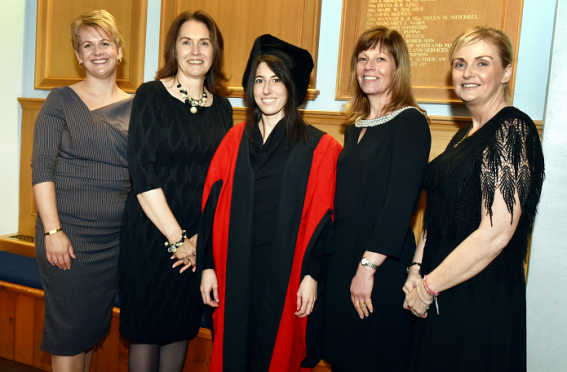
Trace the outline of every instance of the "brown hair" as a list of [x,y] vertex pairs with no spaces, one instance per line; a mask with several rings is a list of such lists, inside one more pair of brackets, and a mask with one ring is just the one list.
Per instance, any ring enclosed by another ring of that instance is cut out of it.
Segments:
[[112,38],[118,50],[122,45],[123,41],[121,33],[117,25],[114,17],[106,10],[95,10],[80,16],[72,21],[70,25],[71,40],[74,49],[79,53],[80,43],[78,35],[81,29],[85,29],[90,27],[104,31],[108,37]]
[[[386,108],[386,112],[392,112],[404,107],[411,106],[419,107],[416,101],[411,88],[410,58],[406,43],[400,33],[395,30],[381,26],[377,26],[366,31],[359,37],[352,54],[350,70],[351,81],[350,82],[350,97],[348,102],[344,106],[343,112],[346,116],[349,124],[365,118],[370,114],[370,106],[367,95],[360,89],[356,73],[356,69],[358,61],[358,55],[362,52],[379,46],[382,52],[388,54],[393,57],[396,65],[396,72],[394,80],[391,87],[391,101]],[[424,114],[426,112],[420,109]]]
[[285,55],[276,51],[270,51],[271,54],[265,54],[258,57],[253,63],[249,77],[246,83],[246,93],[247,113],[246,128],[251,139],[253,131],[260,121],[262,117],[262,112],[255,101],[254,92],[254,86],[258,67],[263,61],[271,69],[276,76],[280,78],[287,91],[287,100],[285,106],[283,107],[284,115],[283,119],[287,135],[288,143],[296,142],[301,139],[306,135],[306,124],[298,110],[298,92],[291,72],[288,66],[290,63],[284,63]]
[[[471,44],[484,40],[489,43],[495,46],[502,61],[502,67],[505,68],[513,63],[513,46],[508,36],[503,31],[492,28],[481,26],[477,26],[461,33],[453,42],[449,50],[449,60],[452,67],[454,57],[457,52],[465,46]],[[504,98],[507,103],[512,103],[512,98],[510,88],[508,83],[505,83],[504,94]]]
[[222,67],[224,44],[223,38],[221,33],[212,17],[207,13],[203,11],[197,11],[193,13],[187,12],[180,13],[172,24],[168,32],[165,43],[164,52],[165,65],[157,72],[155,79],[157,80],[176,76],[178,72],[178,66],[176,45],[180,30],[184,23],[192,20],[202,23],[208,28],[213,49],[213,59],[211,67],[206,75],[204,84],[208,91],[214,94],[221,94],[225,92],[227,79]]

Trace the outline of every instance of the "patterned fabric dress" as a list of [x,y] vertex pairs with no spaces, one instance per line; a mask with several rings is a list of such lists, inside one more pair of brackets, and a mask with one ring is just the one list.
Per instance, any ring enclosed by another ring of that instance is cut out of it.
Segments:
[[226,98],[215,94],[212,106],[193,115],[187,105],[170,94],[160,80],[143,84],[137,91],[133,106],[128,146],[128,157],[133,189],[127,200],[121,237],[121,251],[119,263],[120,289],[120,331],[123,337],[135,343],[164,344],[193,338],[198,333],[201,317],[201,298],[195,274],[190,269],[180,275],[179,268],[173,269],[171,257],[164,245],[166,238],[144,213],[137,199],[138,194],[161,187],[170,208],[182,229],[186,230],[189,237],[197,233],[200,217],[203,188],[210,162],[223,137],[232,126],[232,107]]
[[[411,371],[526,371],[526,319],[524,263],[528,240],[540,196],[544,174],[543,154],[537,130],[532,120],[524,113],[513,107],[505,107],[476,132],[454,147],[465,135],[469,128],[464,128],[456,134],[444,152],[429,164],[426,170],[425,187],[427,198],[424,225],[427,235],[421,272],[428,274],[438,266],[457,246],[479,227],[483,204],[492,216],[493,201],[502,193],[512,222],[512,213],[522,213],[516,231],[505,249],[487,268],[471,279],[443,292],[438,298],[440,316],[431,306],[427,318],[417,322],[412,358]],[[520,205],[514,204],[514,193],[518,193]]]
[[45,322],[41,349],[55,355],[72,356],[85,351],[101,341],[109,329],[114,299],[117,287],[117,270],[121,221],[127,194],[130,188],[126,154],[128,126],[133,97],[91,111],[70,87],[54,88],[40,110],[35,124],[32,169],[33,184],[53,181],[55,185],[57,206],[62,229],[68,237],[74,249],[76,259],[71,259],[71,270],[63,270],[51,265],[45,257],[44,230],[39,213],[37,218],[35,246],[45,295]]

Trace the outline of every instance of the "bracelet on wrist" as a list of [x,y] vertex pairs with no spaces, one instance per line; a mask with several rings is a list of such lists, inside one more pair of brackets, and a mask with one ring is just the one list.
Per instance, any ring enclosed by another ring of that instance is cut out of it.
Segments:
[[167,241],[165,243],[165,247],[167,247],[167,252],[170,253],[175,253],[180,246],[182,246],[184,241],[187,237],[187,235],[186,230],[182,230],[182,233],[180,237],[177,242],[173,243],[171,243]]
[[[427,279],[427,275],[425,275],[424,278],[421,283],[423,284],[423,286],[427,292],[427,293],[433,297],[433,301],[435,302],[437,313],[438,316],[439,314],[438,298],[439,292],[435,293],[437,292],[432,291],[430,287],[428,285]],[[419,296],[419,291],[418,294]]]
[[48,236],[53,235],[63,230],[62,229],[60,226],[60,228],[56,228],[56,229],[45,232],[45,236]]
[[414,265],[419,267],[419,271],[421,272],[421,263],[417,262],[413,262],[408,266],[407,266],[406,270],[406,274],[409,274],[411,267],[414,266]]
[[419,292],[419,286],[420,285],[416,286],[416,291],[419,298],[426,306],[426,310],[429,310],[430,305],[433,303],[433,300],[430,302],[429,303],[425,301],[422,297]]

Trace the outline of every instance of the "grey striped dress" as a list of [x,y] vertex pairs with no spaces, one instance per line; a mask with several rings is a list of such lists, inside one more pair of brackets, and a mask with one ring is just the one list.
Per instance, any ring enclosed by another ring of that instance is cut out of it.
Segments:
[[119,234],[126,197],[131,186],[127,165],[127,133],[133,97],[91,111],[70,87],[54,88],[41,108],[35,123],[32,163],[32,180],[34,185],[43,182],[55,182],[57,208],[62,228],[73,246],[76,258],[71,260],[71,270],[62,270],[46,261],[44,238],[44,230],[39,213],[37,217],[35,247],[45,294],[45,320],[41,349],[55,355],[72,356],[85,351],[100,342],[109,330],[114,298],[117,286],[117,267],[119,252]]

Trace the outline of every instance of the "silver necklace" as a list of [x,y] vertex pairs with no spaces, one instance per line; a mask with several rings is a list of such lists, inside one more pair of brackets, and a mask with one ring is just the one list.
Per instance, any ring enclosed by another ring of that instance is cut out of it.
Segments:
[[416,109],[419,111],[416,107],[412,106],[407,106],[389,114],[378,118],[365,120],[365,119],[358,120],[355,124],[355,126],[359,128],[372,127],[380,125],[385,123],[391,120],[397,116],[397,115],[406,110],[411,108]]

